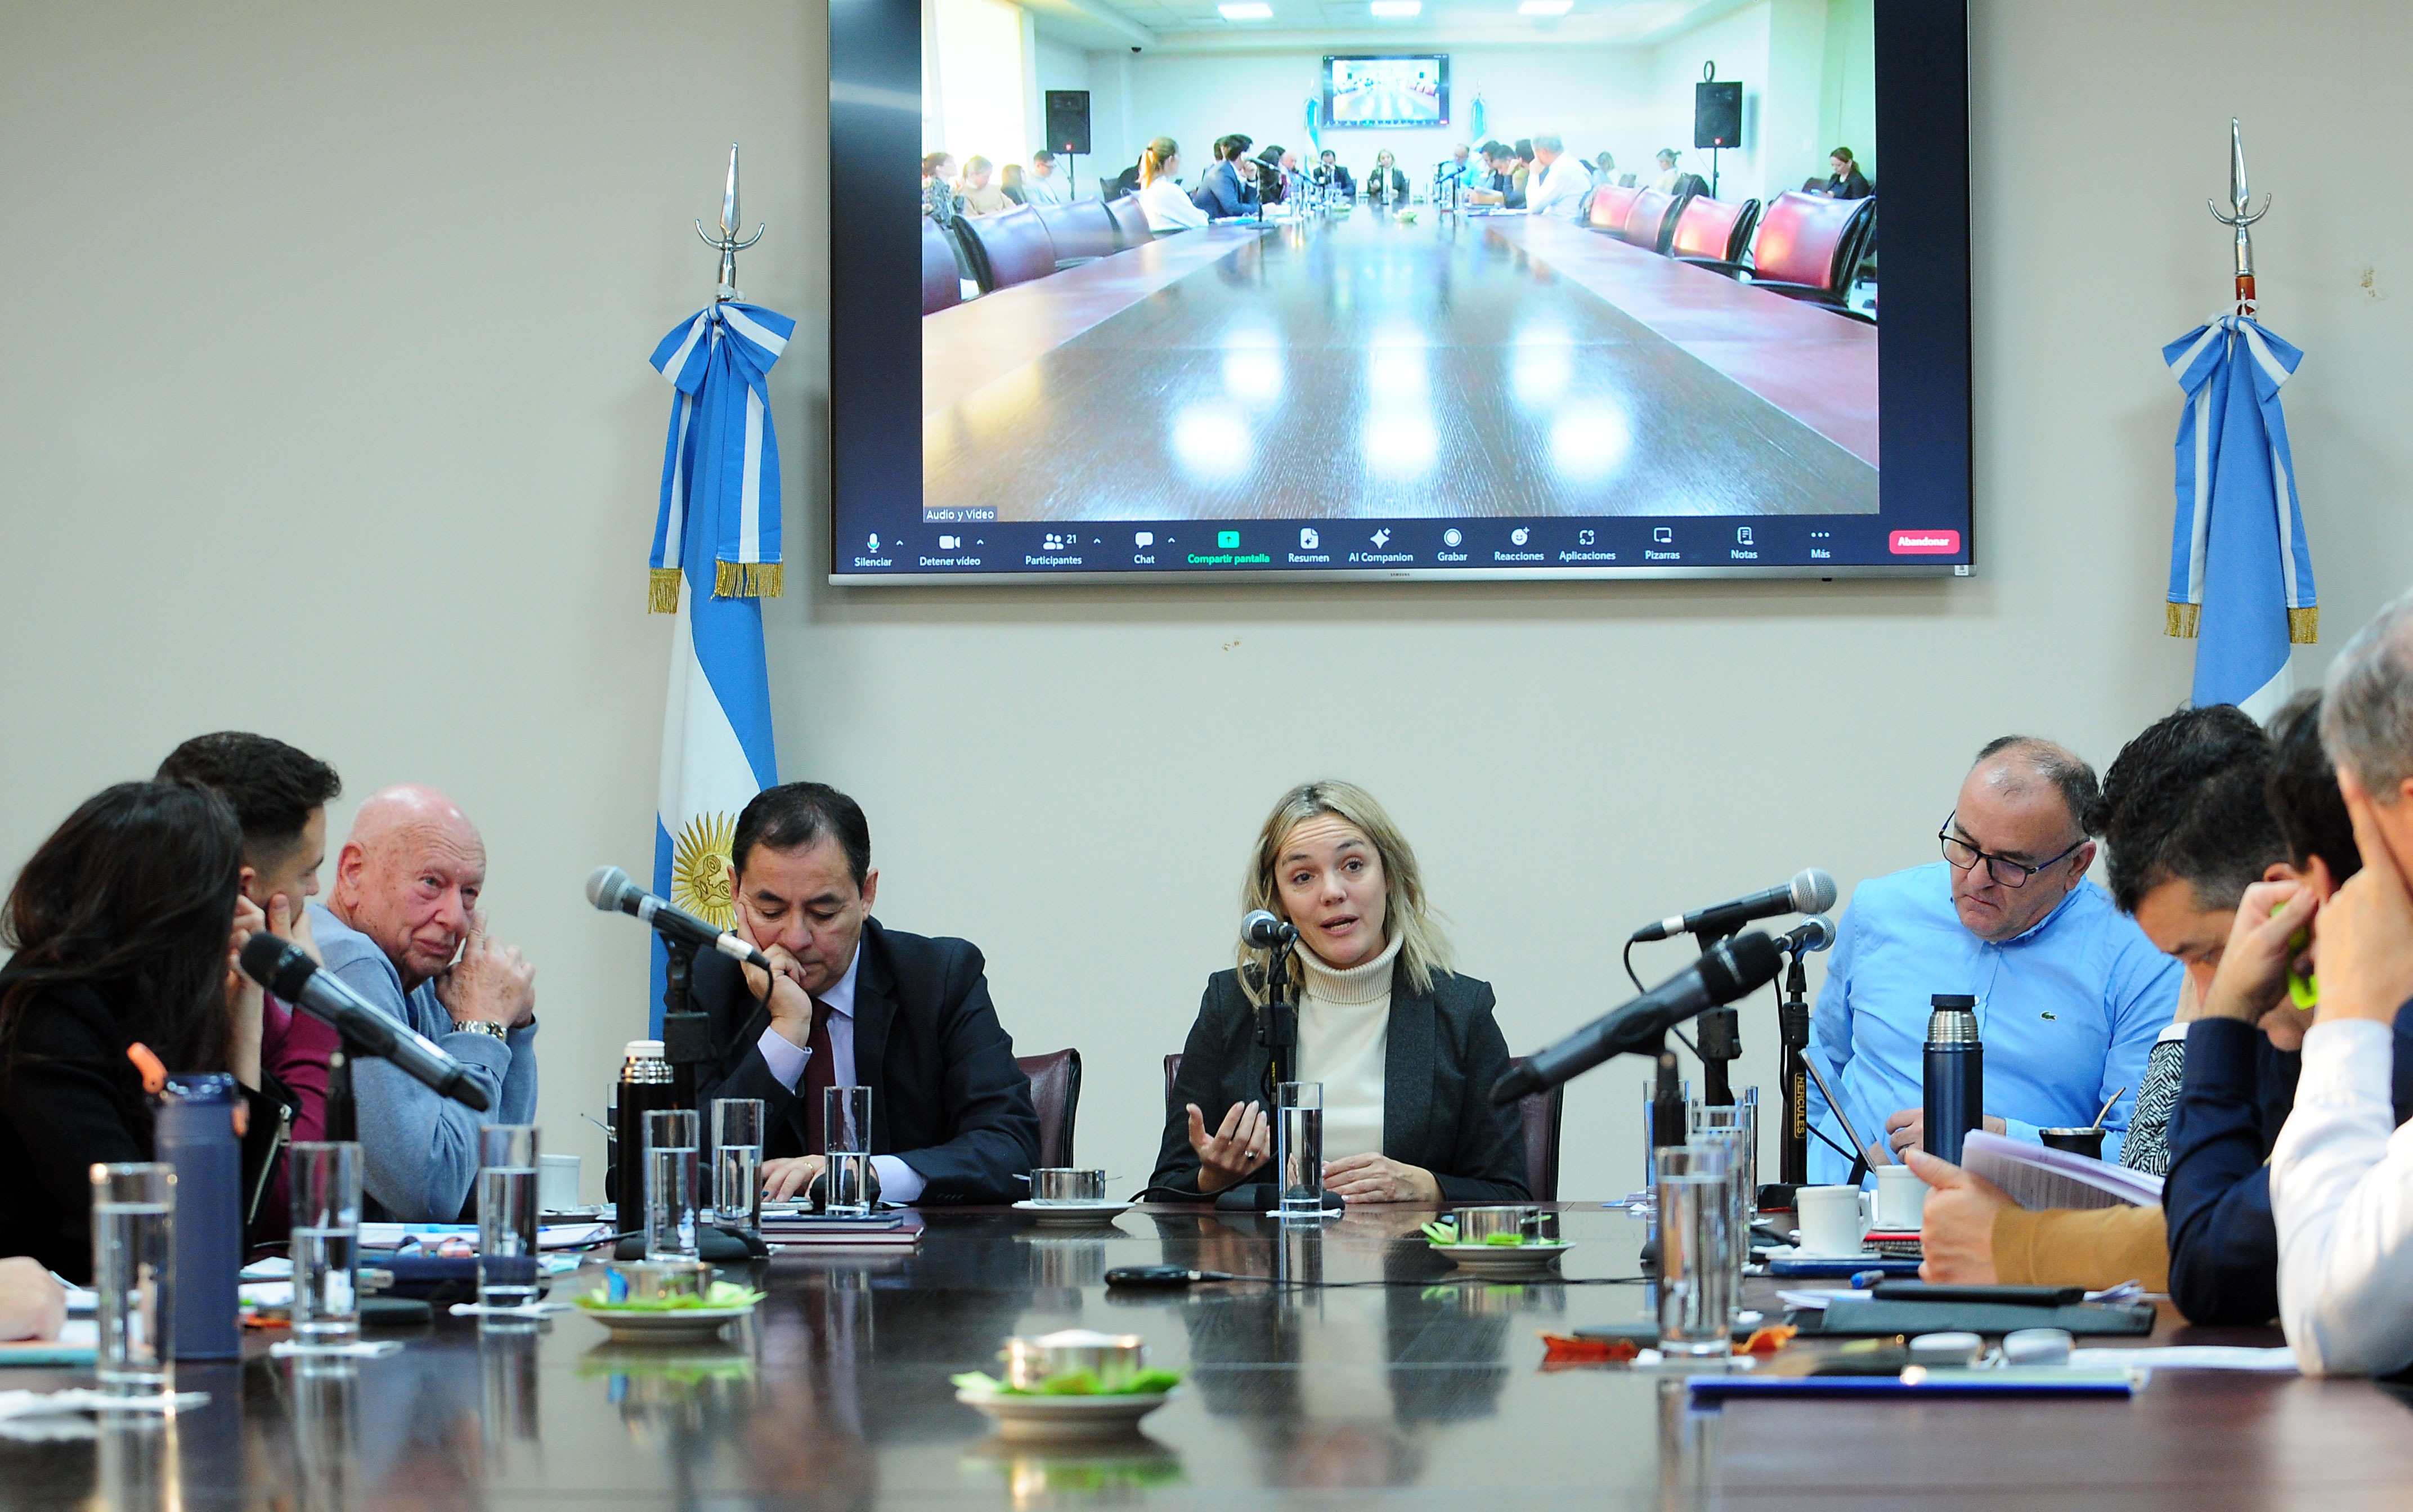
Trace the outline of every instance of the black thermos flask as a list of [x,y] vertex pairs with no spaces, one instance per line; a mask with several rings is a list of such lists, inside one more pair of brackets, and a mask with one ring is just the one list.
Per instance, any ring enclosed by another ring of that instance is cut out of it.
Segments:
[[1962,995],[1934,995],[1924,1050],[1923,1087],[1924,1147],[1929,1153],[1955,1164],[1961,1164],[1965,1135],[1983,1124],[1983,1052],[1975,1014],[1976,998]]
[[624,1235],[643,1232],[646,1225],[646,1113],[676,1107],[673,1075],[660,1040],[629,1042],[616,1087],[615,1149],[616,1178],[614,1188],[617,1231]]

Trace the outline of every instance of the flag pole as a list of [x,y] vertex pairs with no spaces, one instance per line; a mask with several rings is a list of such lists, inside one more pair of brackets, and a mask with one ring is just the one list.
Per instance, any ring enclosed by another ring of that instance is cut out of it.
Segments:
[[2235,262],[2234,287],[2237,313],[2251,316],[2256,312],[2256,282],[2249,227],[2268,214],[2272,197],[2266,192],[2260,210],[2250,210],[2247,173],[2242,143],[2242,129],[2238,118],[2232,118],[2231,192],[2232,210],[2225,214],[2214,200],[2206,202],[2214,219],[2234,229]]
[[744,295],[735,288],[735,254],[760,241],[767,226],[761,223],[751,237],[737,239],[743,224],[739,210],[739,185],[738,144],[732,143],[718,237],[706,232],[699,218],[694,225],[700,238],[720,255],[716,303],[742,300]]

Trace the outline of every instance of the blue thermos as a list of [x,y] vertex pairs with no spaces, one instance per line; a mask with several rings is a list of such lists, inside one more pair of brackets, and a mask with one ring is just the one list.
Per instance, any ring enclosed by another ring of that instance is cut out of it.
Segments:
[[1983,1053],[1975,1011],[1976,999],[1961,995],[1935,995],[1931,998],[1932,1014],[1924,1047],[1923,1088],[1924,1147],[1929,1153],[1957,1165],[1961,1163],[1966,1134],[1983,1125]]
[[170,1075],[157,1100],[155,1139],[155,1158],[175,1171],[174,1327],[171,1354],[178,1361],[239,1358],[239,1275],[243,1254],[241,1145],[232,1123],[241,1096],[235,1078],[226,1073]]

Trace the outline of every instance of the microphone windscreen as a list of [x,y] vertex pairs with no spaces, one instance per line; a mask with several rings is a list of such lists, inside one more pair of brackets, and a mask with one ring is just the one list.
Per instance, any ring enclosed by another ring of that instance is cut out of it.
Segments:
[[1791,885],[1791,901],[1796,912],[1811,913],[1821,912],[1833,906],[1838,895],[1837,885],[1831,874],[1820,868],[1805,868],[1795,878]]
[[306,953],[291,942],[264,932],[253,935],[244,945],[238,959],[244,973],[289,1003],[300,1000],[303,989],[317,968]]
[[1820,912],[1806,922],[1802,949],[1813,952],[1824,951],[1831,947],[1837,939],[1837,928],[1832,919]]
[[629,885],[629,880],[625,872],[615,866],[602,866],[591,872],[585,883],[585,892],[588,901],[600,912],[619,912],[621,898]]
[[1764,931],[1753,930],[1724,942],[1702,958],[1703,981],[1710,986],[1713,1004],[1728,1003],[1774,980],[1783,967],[1783,949]]
[[1276,915],[1266,910],[1255,910],[1248,913],[1243,919],[1241,931],[1243,941],[1251,946],[1269,947],[1279,943],[1280,921]]

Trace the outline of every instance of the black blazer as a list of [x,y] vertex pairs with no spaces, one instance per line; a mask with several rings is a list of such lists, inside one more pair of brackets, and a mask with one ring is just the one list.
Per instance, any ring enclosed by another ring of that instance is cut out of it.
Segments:
[[[889,931],[872,918],[862,932],[853,1009],[856,1083],[873,1088],[871,1150],[898,1156],[926,1178],[920,1203],[1007,1203],[1028,1195],[1016,1175],[1026,1175],[1039,1156],[1039,1126],[1029,1087],[991,1002],[980,952],[969,941]],[[711,1019],[715,1060],[698,1068],[699,1102],[706,1107],[715,1097],[759,1098],[766,1102],[766,1158],[806,1155],[804,1101],[780,1084],[760,1054],[758,1040],[770,1024],[768,1010],[753,998],[736,963],[715,953],[700,953],[692,968],[691,1002]]]
[[[0,1255],[26,1254],[72,1282],[88,1284],[91,1275],[89,1168],[93,1164],[147,1162],[154,1158],[154,1118],[140,1075],[126,1055],[131,1043],[101,993],[85,985],[42,989],[23,1002],[0,1047]],[[283,1148],[287,1115],[294,1100],[271,1078],[265,1090],[244,1090],[249,1117],[242,1158],[247,1233]],[[0,994],[16,973],[0,971]]]
[[[1395,967],[1386,1044],[1383,1154],[1435,1175],[1443,1200],[1450,1203],[1530,1202],[1521,1119],[1517,1105],[1494,1106],[1488,1090],[1509,1068],[1509,1053],[1493,1015],[1494,999],[1488,984],[1467,977],[1437,972],[1429,994],[1414,991],[1402,966]],[[1212,1130],[1234,1104],[1270,1100],[1265,1086],[1268,1053],[1255,1043],[1255,1009],[1245,997],[1234,970],[1210,977],[1168,1102],[1165,1134],[1151,1186],[1195,1193],[1200,1162],[1189,1142],[1186,1104],[1194,1103]],[[1269,1162],[1248,1180],[1271,1179]]]
[[1395,167],[1387,170],[1380,168],[1370,170],[1367,181],[1367,193],[1369,200],[1395,205],[1407,202],[1409,199],[1409,185],[1404,172]]

